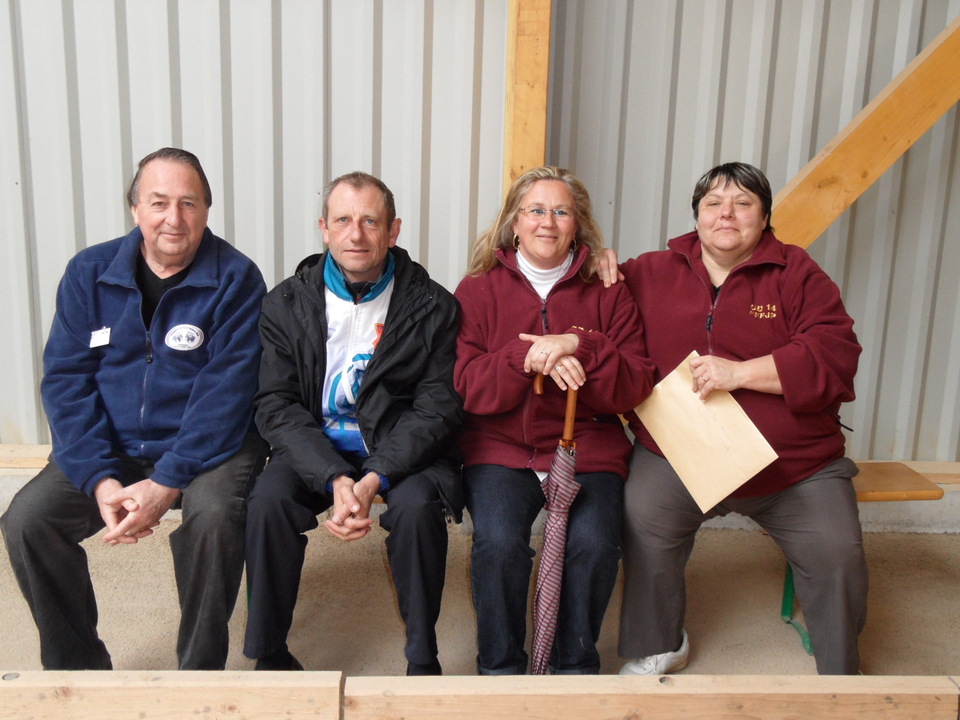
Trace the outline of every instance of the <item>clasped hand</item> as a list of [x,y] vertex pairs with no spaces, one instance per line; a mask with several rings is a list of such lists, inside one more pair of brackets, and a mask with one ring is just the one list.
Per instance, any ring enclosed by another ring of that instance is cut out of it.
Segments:
[[554,380],[560,389],[565,391],[569,387],[578,391],[587,380],[583,367],[574,355],[579,345],[579,337],[572,332],[561,335],[538,335],[521,333],[518,339],[531,343],[524,361],[524,371],[548,375]]
[[369,516],[373,501],[380,488],[379,476],[373,472],[369,472],[357,482],[347,476],[340,476],[333,481],[333,511],[330,518],[325,521],[325,527],[333,535],[345,541],[357,540],[367,535],[371,530],[373,521]]
[[105,478],[95,487],[94,496],[98,504],[101,516],[108,528],[102,540],[110,545],[125,544],[134,544],[153,533],[153,529],[159,525],[162,517],[180,495],[180,490],[159,484],[148,478],[125,487],[115,478]]

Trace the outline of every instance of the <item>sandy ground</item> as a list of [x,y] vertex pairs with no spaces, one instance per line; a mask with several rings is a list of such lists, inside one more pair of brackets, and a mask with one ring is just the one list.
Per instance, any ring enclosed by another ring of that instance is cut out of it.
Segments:
[[[702,529],[688,569],[689,612],[686,625],[691,641],[691,660],[685,674],[815,674],[814,660],[803,651],[797,633],[778,619],[784,560],[773,542],[760,531]],[[865,541],[871,573],[870,618],[860,643],[864,673],[877,675],[960,675],[960,534],[867,533]],[[344,544],[320,529],[311,533],[297,611],[289,645],[308,670],[340,670],[349,675],[398,675],[404,673],[403,632],[386,566],[383,530],[378,530],[359,542]],[[96,536],[85,543],[98,595],[101,633],[112,654],[115,668],[127,670],[174,669],[178,611],[167,537],[179,522],[165,519],[156,535],[135,546],[107,547]],[[440,658],[447,675],[475,673],[475,619],[470,599],[469,564],[470,535],[451,525],[447,583],[439,627]],[[0,649],[0,671],[40,669],[36,631],[3,553],[0,565],[0,626],[5,630]],[[622,661],[615,654],[620,598],[615,590],[601,636],[602,673],[616,673]],[[252,669],[253,663],[240,654],[246,611],[242,595],[231,623],[231,648],[227,669]]]

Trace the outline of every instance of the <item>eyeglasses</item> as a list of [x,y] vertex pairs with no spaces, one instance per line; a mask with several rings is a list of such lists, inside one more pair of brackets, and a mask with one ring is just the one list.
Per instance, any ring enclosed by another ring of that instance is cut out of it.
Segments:
[[519,212],[537,220],[542,220],[546,218],[548,214],[552,213],[557,222],[574,219],[574,215],[572,211],[564,208],[558,208],[550,209],[538,207],[520,208]]

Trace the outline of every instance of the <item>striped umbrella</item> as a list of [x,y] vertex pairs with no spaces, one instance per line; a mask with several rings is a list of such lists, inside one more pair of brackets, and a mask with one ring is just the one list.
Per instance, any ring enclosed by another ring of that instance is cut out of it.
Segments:
[[[536,675],[546,674],[555,637],[560,599],[569,510],[580,488],[580,484],[575,480],[575,446],[573,436],[577,396],[577,390],[568,388],[563,434],[546,478],[541,482],[546,499],[547,518],[545,524],[537,578],[534,608],[534,632],[532,652],[533,664],[532,672]],[[538,374],[535,379],[534,393],[543,394],[543,375]]]

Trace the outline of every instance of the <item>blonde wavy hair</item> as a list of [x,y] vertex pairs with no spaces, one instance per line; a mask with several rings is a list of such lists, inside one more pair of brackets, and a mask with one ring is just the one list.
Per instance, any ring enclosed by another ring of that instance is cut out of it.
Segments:
[[573,211],[577,225],[575,243],[586,245],[591,250],[581,270],[581,277],[586,281],[591,281],[596,273],[600,253],[604,247],[602,234],[593,216],[591,200],[582,181],[566,169],[550,166],[530,169],[516,180],[508,192],[495,222],[476,238],[471,247],[471,256],[466,275],[476,276],[491,271],[497,264],[496,249],[514,250],[514,234],[512,227],[516,219],[524,197],[536,182],[546,180],[563,182],[570,190],[574,203]]

